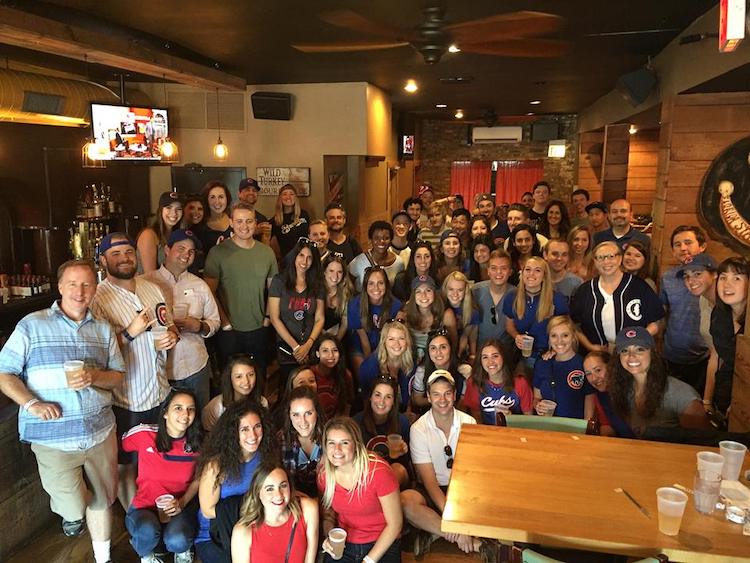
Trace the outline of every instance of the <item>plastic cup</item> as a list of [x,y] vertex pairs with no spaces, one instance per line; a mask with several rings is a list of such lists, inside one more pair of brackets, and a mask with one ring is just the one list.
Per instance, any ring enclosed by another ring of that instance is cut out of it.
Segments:
[[401,435],[396,433],[387,435],[387,440],[389,451],[389,456],[393,459],[400,457],[402,454],[403,449],[402,442],[403,444],[403,439]]
[[151,332],[155,348],[160,351],[160,343],[161,339],[165,336],[168,330],[166,326],[156,325],[152,327]]
[[80,360],[70,360],[64,362],[63,367],[68,387],[71,387],[71,382],[73,378],[77,377],[84,367],[84,362]]
[[666,535],[674,536],[678,534],[688,498],[686,494],[678,489],[671,487],[662,487],[657,490],[658,523],[659,531]]
[[696,510],[703,514],[711,514],[715,509],[720,494],[721,480],[721,474],[717,472],[709,470],[703,470],[696,473],[694,480],[694,501]]
[[173,307],[173,317],[175,320],[179,320],[187,318],[189,310],[189,304],[175,304]]
[[723,479],[735,481],[739,480],[739,477],[747,447],[740,443],[733,441],[719,441],[721,455],[725,458],[722,470],[722,475]]
[[724,463],[724,457],[717,453],[709,451],[702,451],[697,453],[697,471],[710,471],[721,474]]
[[156,498],[156,501],[155,501],[158,512],[159,521],[162,523],[166,523],[170,521],[170,516],[164,512],[164,509],[169,507],[173,502],[175,497],[171,494],[165,494]]
[[339,528],[334,528],[329,531],[328,537],[333,553],[332,555],[333,559],[338,560],[342,558],[344,552],[347,534],[346,530]]
[[523,335],[522,347],[521,348],[522,356],[526,358],[530,357],[532,353],[534,341],[534,337],[529,335]]
[[557,403],[554,401],[548,400],[544,399],[546,400],[542,400],[538,403],[537,412],[543,416],[553,416],[556,409]]

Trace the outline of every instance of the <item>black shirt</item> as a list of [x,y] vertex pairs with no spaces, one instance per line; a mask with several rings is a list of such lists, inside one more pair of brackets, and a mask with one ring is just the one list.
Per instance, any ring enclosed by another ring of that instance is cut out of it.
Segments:
[[309,233],[309,229],[310,217],[306,210],[302,209],[299,218],[295,221],[293,217],[293,213],[284,213],[282,225],[277,225],[274,217],[270,221],[272,228],[272,238],[276,238],[278,242],[282,259],[290,252],[297,242],[300,237],[307,237]]
[[362,250],[358,242],[352,236],[347,236],[346,240],[341,244],[335,244],[330,238],[327,247],[331,252],[336,252],[343,254],[345,263],[348,265],[355,257],[362,253]]

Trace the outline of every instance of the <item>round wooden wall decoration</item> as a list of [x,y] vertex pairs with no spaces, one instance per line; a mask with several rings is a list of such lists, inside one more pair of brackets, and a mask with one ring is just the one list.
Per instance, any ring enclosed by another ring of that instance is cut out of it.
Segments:
[[700,213],[703,220],[709,227],[712,237],[721,240],[744,254],[750,249],[750,136],[733,144],[719,155],[712,163],[704,180],[700,195]]

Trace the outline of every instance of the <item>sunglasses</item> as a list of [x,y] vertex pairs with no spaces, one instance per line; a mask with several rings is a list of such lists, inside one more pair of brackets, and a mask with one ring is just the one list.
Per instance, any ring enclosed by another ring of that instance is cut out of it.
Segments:
[[449,333],[448,332],[447,328],[446,328],[442,326],[439,328],[429,332],[428,335],[428,339],[430,339],[434,338],[438,336],[442,336],[447,337]]
[[452,469],[454,460],[453,458],[453,454],[452,449],[450,445],[446,445],[443,450],[448,459],[447,458],[446,466],[448,469]]
[[490,309],[491,316],[490,320],[493,325],[497,325],[497,315],[496,306],[492,306]]
[[300,244],[305,245],[309,245],[315,248],[319,247],[318,246],[318,243],[306,237],[299,237],[297,243]]
[[371,265],[373,266],[369,266],[364,270],[366,274],[367,273],[373,271],[385,271],[385,270],[382,266],[378,265]]

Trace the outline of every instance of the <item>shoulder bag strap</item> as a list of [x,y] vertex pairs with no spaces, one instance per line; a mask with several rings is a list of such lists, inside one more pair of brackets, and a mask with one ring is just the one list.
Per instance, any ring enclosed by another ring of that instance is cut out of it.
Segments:
[[[294,540],[295,533],[298,522],[296,519],[293,524],[288,545],[285,556],[285,563],[288,563],[289,561],[291,550]],[[290,513],[290,517],[294,517]]]

